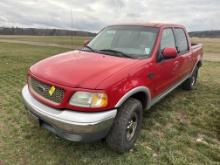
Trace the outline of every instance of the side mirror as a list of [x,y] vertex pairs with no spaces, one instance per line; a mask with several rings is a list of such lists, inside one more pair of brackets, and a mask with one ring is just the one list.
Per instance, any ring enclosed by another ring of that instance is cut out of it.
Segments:
[[162,52],[162,55],[166,58],[173,58],[177,57],[177,52],[176,48],[164,48]]
[[84,40],[83,44],[84,48],[90,41],[91,40]]

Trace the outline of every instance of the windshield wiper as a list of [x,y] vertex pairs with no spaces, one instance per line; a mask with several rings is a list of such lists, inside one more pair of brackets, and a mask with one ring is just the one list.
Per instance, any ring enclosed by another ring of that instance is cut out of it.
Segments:
[[98,51],[105,52],[111,52],[116,54],[114,55],[126,56],[124,57],[133,58],[135,57],[130,56],[127,54],[123,52],[117,50],[109,49],[102,49]]
[[95,52],[95,50],[89,46],[86,45],[85,48],[87,48],[93,52]]
[[[90,50],[92,52],[96,52],[96,50],[95,50],[89,46],[85,45],[87,46],[82,47],[84,48],[78,49],[84,51]],[[86,47],[87,49],[88,50],[85,49]]]

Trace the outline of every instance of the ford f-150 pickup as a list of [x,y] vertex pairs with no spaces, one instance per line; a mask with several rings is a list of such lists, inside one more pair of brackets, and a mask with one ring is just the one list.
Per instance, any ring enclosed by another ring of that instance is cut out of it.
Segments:
[[101,139],[106,139],[107,144],[114,150],[122,153],[128,151],[134,144],[137,138],[141,128],[144,112],[178,86],[182,86],[183,89],[190,90],[194,88],[197,80],[198,71],[202,64],[203,49],[201,44],[191,44],[189,36],[184,27],[180,25],[152,23],[153,24],[126,24],[109,26],[101,30],[92,40],[84,42],[83,48],[56,55],[45,59],[31,66],[28,71],[27,82],[22,91],[23,100],[28,113],[32,120],[40,126],[46,128],[59,136],[72,141],[82,141],[86,142]]

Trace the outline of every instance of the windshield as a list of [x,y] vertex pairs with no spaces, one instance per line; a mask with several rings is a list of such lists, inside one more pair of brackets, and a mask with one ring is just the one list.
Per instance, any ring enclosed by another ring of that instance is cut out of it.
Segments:
[[89,48],[93,50],[104,52],[104,53],[108,52],[115,54],[120,53],[121,56],[132,57],[132,58],[145,57],[150,56],[151,53],[156,39],[157,34],[159,30],[158,28],[147,27],[141,26],[128,26],[125,25],[121,26],[114,26],[108,27],[106,28],[97,35],[88,45]]

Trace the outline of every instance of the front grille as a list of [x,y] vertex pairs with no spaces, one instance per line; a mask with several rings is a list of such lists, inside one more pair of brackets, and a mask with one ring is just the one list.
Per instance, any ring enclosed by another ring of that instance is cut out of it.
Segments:
[[49,95],[50,88],[51,90],[52,85],[47,84],[37,80],[31,77],[29,77],[29,85],[31,89],[39,95],[46,99],[47,99],[53,102],[58,104],[61,103],[64,97],[64,90],[60,88],[56,87],[55,86],[55,90],[53,90],[52,94],[50,93]]

